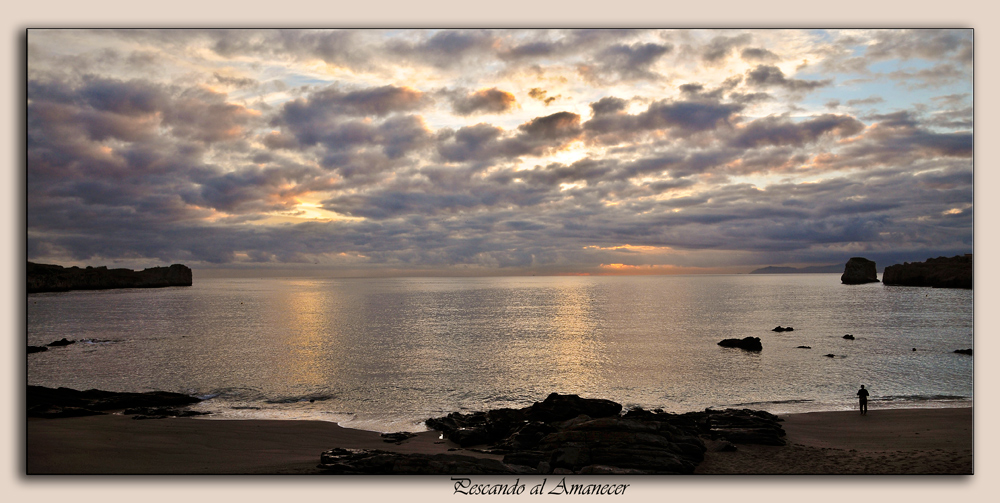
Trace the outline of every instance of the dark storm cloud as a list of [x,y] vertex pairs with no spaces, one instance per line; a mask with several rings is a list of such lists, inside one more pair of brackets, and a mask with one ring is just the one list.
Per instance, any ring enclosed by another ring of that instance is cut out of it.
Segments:
[[762,64],[746,72],[747,79],[746,80],[749,85],[757,87],[780,87],[792,92],[798,92],[811,91],[831,84],[832,80],[815,81],[795,79],[788,79],[778,67],[769,65]]
[[772,116],[753,121],[743,127],[731,142],[733,146],[744,148],[759,147],[767,145],[776,146],[788,145],[800,146],[817,141],[824,135],[841,138],[855,135],[864,129],[864,124],[851,116],[843,115],[826,114],[801,122],[793,122],[787,119]]
[[285,166],[261,168],[248,166],[234,172],[193,177],[198,186],[197,191],[184,194],[185,202],[199,206],[212,208],[232,213],[291,210],[297,203],[291,197],[301,194],[306,188],[300,183],[311,180],[320,174],[315,168],[300,167],[290,168]]
[[616,97],[608,96],[590,104],[594,116],[625,112],[628,105],[627,101]]
[[945,63],[936,65],[933,67],[914,71],[906,70],[896,70],[885,75],[889,78],[897,81],[901,84],[913,89],[928,88],[939,87],[958,82],[969,78],[966,71],[954,65]]
[[222,75],[217,72],[212,74],[216,81],[222,84],[238,88],[245,88],[254,87],[259,84],[255,79],[247,77],[242,77],[244,78]]
[[741,59],[748,62],[761,63],[773,63],[781,60],[781,58],[776,54],[764,48],[746,48],[741,53]]
[[610,45],[620,44],[622,40],[627,39],[639,33],[637,30],[625,29],[585,29],[563,31],[563,30],[532,32],[531,37],[524,41],[498,51],[499,58],[510,61],[528,61],[587,54],[586,59],[590,59],[589,51]]
[[650,105],[646,112],[641,113],[637,117],[639,124],[645,129],[656,129],[667,128],[689,132],[710,130],[725,124],[729,124],[734,115],[743,109],[743,105],[728,103],[672,101],[663,100]]
[[908,112],[897,112],[890,114],[872,116],[876,122],[866,131],[861,140],[846,147],[836,156],[822,162],[826,166],[835,169],[839,168],[878,165],[891,165],[914,161],[926,157],[971,158],[973,151],[973,135],[969,132],[936,133],[925,128],[918,117]]
[[701,54],[702,60],[711,65],[723,63],[735,49],[742,47],[751,43],[753,38],[751,34],[741,34],[732,37],[718,36],[712,39],[704,48]]
[[585,63],[578,65],[578,71],[584,79],[594,82],[613,82],[657,79],[661,76],[649,69],[659,58],[672,51],[673,45],[663,45],[652,43],[636,43],[631,45],[620,44],[608,47],[602,50]]
[[517,104],[516,99],[513,94],[498,89],[494,88],[480,90],[470,93],[455,96],[451,99],[453,111],[459,115],[466,116],[479,113],[489,113],[493,114],[504,113],[514,108]]
[[389,42],[386,46],[386,50],[390,53],[424,62],[433,66],[441,68],[449,68],[466,62],[470,59],[489,55],[497,41],[495,35],[488,31],[468,30],[445,30],[434,33],[431,37],[422,37],[418,42],[395,41]]
[[376,66],[377,58],[373,58],[373,48],[362,40],[358,31],[352,30],[330,30],[316,31],[294,30],[212,30],[207,33],[213,50],[221,56],[228,57],[263,55],[273,57],[290,57],[301,60],[317,58],[332,65],[364,70],[370,70]]
[[502,129],[486,124],[480,124],[464,127],[454,132],[445,132],[438,146],[438,151],[442,158],[450,162],[485,161],[495,158],[511,158],[528,155],[536,156],[560,149],[580,136],[582,132],[579,115],[568,112],[559,112],[548,116],[538,117],[520,125],[515,134],[505,137]]
[[164,111],[164,123],[171,126],[173,134],[177,136],[208,143],[241,138],[258,118],[257,113],[241,105],[228,102],[225,93],[216,93],[209,90],[192,88],[185,91],[176,97],[171,107]]
[[65,141],[81,136],[97,141],[113,139],[132,142],[152,139],[163,126],[169,127],[173,136],[209,143],[232,140],[242,136],[257,119],[257,113],[243,106],[227,102],[225,94],[198,88],[190,88],[179,92],[141,80],[124,81],[111,79],[84,78],[81,86],[74,89],[60,84],[28,84],[35,93],[29,106],[29,128],[34,127],[50,142],[60,138]]
[[860,106],[880,104],[886,101],[878,96],[872,96],[867,98],[861,99],[854,99],[846,101],[846,105],[855,107]]
[[950,58],[963,64],[972,65],[972,29],[945,30],[931,29],[916,29],[914,30],[883,30],[874,34],[874,43],[867,45],[865,55],[872,58],[881,59],[900,58],[904,60],[913,58],[934,59]]
[[306,98],[301,98],[285,103],[282,108],[281,118],[290,123],[308,123],[331,120],[340,115],[365,117],[369,116],[382,117],[390,114],[417,110],[430,104],[431,100],[423,93],[412,88],[387,85],[346,92],[336,87],[331,87],[312,93]]
[[679,101],[663,100],[650,104],[645,111],[634,115],[624,113],[625,103],[620,98],[608,97],[591,104],[594,115],[592,119],[582,124],[591,141],[602,144],[612,144],[631,139],[634,134],[647,131],[668,130],[679,136],[685,136],[722,127],[729,127],[739,112],[745,107],[737,103],[724,103],[712,100]]
[[547,91],[540,88],[533,88],[529,90],[529,96],[534,99],[541,101],[547,106],[562,97],[562,95],[551,96],[547,96]]
[[77,91],[82,100],[96,110],[105,111],[128,116],[146,115],[165,109],[167,101],[167,97],[162,87],[151,83],[139,80],[123,81],[111,79],[89,77],[84,79],[84,86]]
[[[262,140],[269,149],[293,149],[318,145],[334,151],[380,145],[387,156],[396,158],[429,145],[432,135],[419,116],[397,114],[427,106],[430,100],[423,93],[411,89],[392,86],[384,86],[347,92],[334,88],[325,89],[285,103],[270,123],[284,130],[268,133]],[[380,122],[371,122],[370,117],[385,118]]]

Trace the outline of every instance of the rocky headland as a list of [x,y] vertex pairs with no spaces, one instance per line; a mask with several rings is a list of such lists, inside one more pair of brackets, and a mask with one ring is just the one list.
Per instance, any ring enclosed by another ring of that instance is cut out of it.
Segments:
[[192,273],[189,267],[179,264],[175,264],[168,267],[155,267],[137,271],[123,268],[110,270],[106,266],[81,268],[76,266],[67,268],[58,265],[40,264],[27,262],[27,293],[126,288],[154,288],[174,286],[192,286]]
[[889,266],[885,268],[883,275],[883,284],[893,286],[920,286],[940,288],[973,288],[973,254],[968,254],[951,257],[930,258],[923,262],[907,263]]
[[454,413],[425,421],[428,427],[442,432],[443,436],[463,447],[481,446],[473,451],[504,456],[501,460],[454,454],[412,454],[369,449],[333,449],[322,453],[319,468],[327,473],[346,474],[691,474],[703,459],[707,450],[736,450],[736,444],[784,445],[784,432],[777,417],[766,412],[744,409],[710,410],[680,414],[634,409],[622,414],[622,405],[612,401],[552,393],[543,401],[521,409],[506,408],[468,414]]
[[841,279],[843,284],[862,284],[878,282],[875,262],[862,257],[852,257],[846,264]]

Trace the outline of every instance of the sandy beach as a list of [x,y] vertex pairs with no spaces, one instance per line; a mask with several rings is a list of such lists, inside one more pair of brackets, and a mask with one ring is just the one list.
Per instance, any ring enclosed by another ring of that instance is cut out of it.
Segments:
[[[27,474],[315,474],[320,453],[333,447],[379,449],[411,453],[454,453],[499,458],[460,448],[431,430],[398,444],[384,442],[379,433],[345,428],[326,421],[224,420],[181,418],[138,420],[116,414],[76,418],[49,419],[31,418],[27,419]],[[739,445],[736,452],[714,452],[711,448],[695,474],[972,474],[973,416],[971,408],[872,410],[866,417],[850,411],[783,415],[787,446]]]
[[865,417],[854,411],[823,412],[781,415],[788,445],[781,447],[742,444],[736,452],[707,452],[705,461],[696,469],[695,474],[973,474],[973,408],[941,408],[937,409],[904,409],[872,410]]

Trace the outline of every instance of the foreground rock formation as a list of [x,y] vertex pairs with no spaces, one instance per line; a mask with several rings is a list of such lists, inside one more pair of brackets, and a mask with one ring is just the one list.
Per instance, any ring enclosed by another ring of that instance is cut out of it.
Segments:
[[843,284],[862,284],[878,282],[875,262],[862,257],[851,257],[845,266],[844,272],[841,278]]
[[165,408],[184,406],[196,403],[201,399],[182,394],[166,392],[126,393],[105,391],[93,389],[82,391],[62,387],[54,388],[28,385],[27,390],[26,403],[28,417],[45,417],[49,418],[97,415],[113,410],[133,409],[125,413],[162,416],[162,417],[192,415],[183,411]]
[[427,420],[426,424],[463,447],[483,446],[480,452],[503,455],[503,461],[456,454],[427,455],[395,453],[381,450],[333,449],[322,453],[319,468],[327,473],[353,474],[690,474],[703,459],[707,441],[730,449],[735,443],[747,444],[784,445],[784,431],[778,423],[780,419],[766,412],[733,409],[676,414],[638,409],[621,414],[622,405],[608,400],[590,399],[552,393],[543,401],[521,409],[503,409],[467,414],[457,413]]
[[175,264],[168,267],[155,267],[137,271],[126,269],[109,269],[105,266],[80,268],[76,267],[65,268],[57,265],[39,264],[27,262],[27,289],[29,293],[77,290],[88,290],[126,288],[152,288],[174,286],[192,286],[192,273],[190,268],[180,264]]
[[973,257],[970,253],[962,256],[930,258],[923,262],[907,263],[886,267],[882,277],[884,285],[901,286],[926,286],[938,288],[973,288]]

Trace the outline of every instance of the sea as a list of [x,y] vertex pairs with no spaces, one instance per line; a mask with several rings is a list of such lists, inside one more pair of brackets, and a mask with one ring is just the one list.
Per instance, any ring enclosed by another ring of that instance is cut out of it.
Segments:
[[[706,409],[749,408],[784,413],[857,409],[856,391],[863,383],[871,393],[870,408],[973,406],[973,357],[953,351],[973,347],[973,290],[840,284],[839,274],[374,278],[267,278],[261,279],[199,278],[196,270],[193,287],[40,293],[27,295],[27,345],[42,345],[64,338],[79,342],[26,356],[28,385],[135,392],[158,390],[185,393],[205,399],[193,408],[212,413],[204,419],[303,419],[333,421],[345,427],[382,432],[427,430],[422,421],[451,413],[528,406],[554,392],[614,400],[626,407],[679,413]],[[719,340],[759,336],[763,349],[758,353],[720,346]],[[775,326],[793,327],[795,331],[773,332]]]

